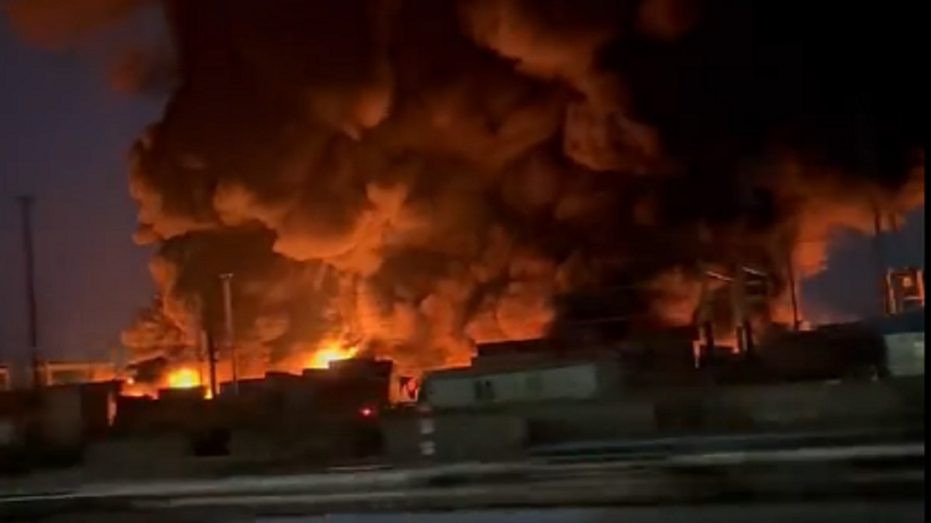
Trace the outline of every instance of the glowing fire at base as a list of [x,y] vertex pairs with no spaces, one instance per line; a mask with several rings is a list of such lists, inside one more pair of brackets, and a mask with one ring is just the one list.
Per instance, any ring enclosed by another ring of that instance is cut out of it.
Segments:
[[168,376],[168,384],[170,388],[192,388],[200,386],[200,379],[198,373],[192,369],[182,368],[170,372]]
[[317,351],[309,358],[305,364],[305,368],[316,369],[327,369],[331,363],[352,358],[356,355],[357,349],[353,347],[347,347],[327,346]]

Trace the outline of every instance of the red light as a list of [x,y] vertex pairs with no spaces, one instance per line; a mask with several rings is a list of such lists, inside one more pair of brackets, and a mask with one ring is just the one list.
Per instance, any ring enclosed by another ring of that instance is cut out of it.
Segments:
[[362,417],[372,417],[375,413],[373,409],[369,407],[362,407],[359,412]]

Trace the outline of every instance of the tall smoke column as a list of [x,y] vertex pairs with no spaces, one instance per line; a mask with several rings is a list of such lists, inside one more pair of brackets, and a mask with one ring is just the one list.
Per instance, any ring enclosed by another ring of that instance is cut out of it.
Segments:
[[[883,5],[801,6],[776,0],[458,0],[344,0],[336,3],[299,0],[165,0],[178,77],[163,117],[144,132],[131,152],[130,191],[138,206],[138,241],[155,246],[152,273],[163,299],[125,336],[137,343],[155,338],[169,362],[184,359],[171,343],[192,296],[218,305],[216,274],[234,271],[237,281],[235,327],[242,361],[282,365],[331,342],[359,343],[366,352],[393,358],[410,371],[468,362],[476,342],[539,336],[554,318],[552,296],[580,287],[621,286],[632,289],[619,316],[629,315],[631,331],[690,322],[701,289],[697,259],[719,272],[739,263],[784,276],[785,238],[790,238],[799,279],[823,269],[829,236],[838,226],[869,230],[871,200],[899,213],[924,202],[922,103],[927,90],[918,68],[902,64],[921,63],[919,14]],[[720,333],[734,330],[724,285],[709,291],[711,320]],[[860,112],[873,129],[874,168],[863,169],[856,129]],[[19,2],[13,21],[25,34],[42,21],[29,2]],[[118,21],[129,1],[86,20]],[[788,297],[785,276],[774,282],[773,301]],[[110,2],[57,0],[68,8]],[[208,311],[211,324],[221,324],[221,309]],[[137,357],[156,355],[140,348]]]

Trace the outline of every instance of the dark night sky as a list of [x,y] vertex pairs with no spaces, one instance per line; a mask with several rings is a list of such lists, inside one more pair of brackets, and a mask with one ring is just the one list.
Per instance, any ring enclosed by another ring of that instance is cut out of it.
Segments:
[[25,351],[27,340],[19,210],[14,197],[27,191],[36,194],[37,203],[34,211],[41,350],[51,357],[70,358],[105,357],[136,309],[152,295],[146,267],[147,253],[132,243],[131,236],[135,226],[134,208],[127,191],[125,153],[140,128],[156,118],[161,108],[157,101],[112,93],[94,57],[56,54],[32,48],[18,41],[0,16],[0,290],[0,360]]
[[[36,195],[35,223],[40,331],[40,350],[50,358],[105,358],[136,309],[146,304],[152,291],[146,268],[147,252],[132,243],[131,235],[135,227],[134,206],[128,197],[125,152],[143,126],[157,118],[162,104],[156,99],[116,94],[109,89],[99,61],[84,54],[54,54],[26,46],[17,41],[0,18],[0,292],[0,361],[23,354],[26,348],[23,270],[19,217],[15,196],[29,191]],[[805,300],[822,315],[830,312],[838,317],[870,314],[875,308],[875,274],[867,241],[855,234],[840,234],[826,272],[805,283]],[[901,233],[890,242],[890,256],[896,263],[924,265],[924,209],[914,213]]]

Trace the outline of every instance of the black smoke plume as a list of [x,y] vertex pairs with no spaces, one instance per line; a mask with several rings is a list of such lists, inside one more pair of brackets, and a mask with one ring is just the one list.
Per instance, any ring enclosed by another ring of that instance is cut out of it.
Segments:
[[[340,0],[178,0],[162,2],[175,51],[176,85],[162,119],[145,132],[132,150],[131,191],[139,207],[139,241],[159,244],[153,271],[164,296],[156,311],[183,333],[191,309],[216,309],[218,273],[235,272],[238,333],[254,352],[272,363],[334,339],[364,343],[414,369],[464,362],[476,341],[537,336],[552,322],[551,297],[573,288],[609,284],[629,287],[631,322],[656,325],[689,321],[695,305],[697,265],[753,264],[775,275],[774,300],[785,291],[781,276],[787,254],[803,273],[819,270],[832,228],[869,224],[874,207],[897,213],[924,202],[923,76],[919,72],[919,18],[904,5],[722,0]],[[97,11],[100,21],[115,22],[122,11]],[[41,17],[19,14],[13,21],[41,25]],[[123,10],[133,2],[109,2]]]

